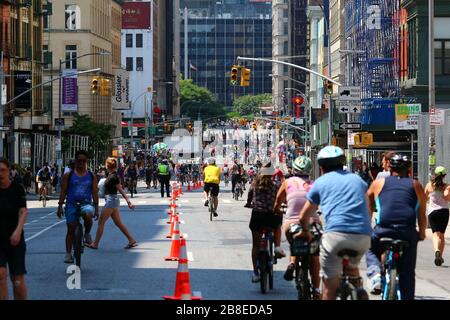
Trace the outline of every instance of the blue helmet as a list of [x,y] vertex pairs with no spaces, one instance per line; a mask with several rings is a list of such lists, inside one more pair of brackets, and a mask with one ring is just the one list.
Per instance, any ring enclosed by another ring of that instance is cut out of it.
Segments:
[[317,158],[320,166],[328,167],[332,167],[345,164],[345,154],[343,150],[339,147],[335,146],[327,146],[320,151]]

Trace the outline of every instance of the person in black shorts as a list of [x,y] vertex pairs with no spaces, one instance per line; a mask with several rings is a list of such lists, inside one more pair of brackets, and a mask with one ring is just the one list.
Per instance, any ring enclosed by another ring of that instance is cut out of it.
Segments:
[[25,282],[25,276],[26,272],[25,263],[25,257],[26,247],[23,230],[26,220],[27,215],[26,202],[26,193],[22,186],[14,183],[10,180],[10,166],[8,161],[2,159],[0,162],[0,204],[1,208],[0,215],[0,300],[8,300],[7,277],[7,266],[9,269],[10,277],[12,284],[14,296],[16,300],[27,300],[27,290]]

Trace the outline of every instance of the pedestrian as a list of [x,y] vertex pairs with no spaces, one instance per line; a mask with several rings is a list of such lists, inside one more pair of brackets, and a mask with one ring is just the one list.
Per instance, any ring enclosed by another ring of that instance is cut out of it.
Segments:
[[125,247],[125,249],[130,249],[137,246],[137,241],[132,237],[127,228],[122,222],[120,214],[120,200],[118,196],[118,192],[124,197],[130,209],[134,210],[135,206],[131,203],[121,185],[120,180],[117,174],[118,164],[116,158],[108,158],[106,162],[106,168],[108,172],[105,184],[105,196],[106,202],[100,217],[95,239],[93,243],[87,246],[92,249],[98,249],[99,243],[103,235],[105,225],[109,218],[111,217],[115,224],[128,239],[128,243]]
[[32,180],[32,174],[31,167],[27,167],[25,172],[23,180],[24,182],[24,186],[27,194],[29,194],[31,188]]
[[444,263],[444,259],[442,258],[445,246],[445,234],[449,219],[450,186],[444,182],[446,175],[446,168],[440,166],[435,169],[435,177],[425,186],[425,193],[427,197],[428,209],[427,207],[429,226],[430,224],[433,234],[432,239],[435,252],[435,258],[434,262],[436,266],[440,266]]
[[170,197],[170,174],[169,161],[165,158],[158,166],[158,174],[159,180],[161,187],[161,197],[164,198],[164,188],[165,188],[167,196],[168,197]]
[[383,153],[382,158],[382,165],[383,171],[378,173],[377,177],[376,175],[376,180],[381,178],[385,178],[391,175],[390,166],[390,162],[391,158],[395,155],[395,153],[391,151],[387,151]]
[[25,261],[26,246],[23,231],[27,216],[26,195],[23,187],[13,182],[10,178],[10,166],[8,160],[0,159],[0,204],[1,208],[0,221],[0,300],[8,300],[7,273],[7,266],[9,269],[10,279],[12,284],[14,299],[19,300],[27,300],[27,289],[25,281],[25,276],[26,272]]
[[368,167],[367,163],[365,161],[358,171],[359,176],[361,177],[363,181],[367,183],[368,186],[370,186],[374,179],[371,172]]

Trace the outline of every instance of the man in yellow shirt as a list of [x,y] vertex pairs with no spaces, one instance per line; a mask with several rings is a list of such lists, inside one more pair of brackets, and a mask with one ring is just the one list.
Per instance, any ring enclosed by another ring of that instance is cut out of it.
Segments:
[[205,202],[205,206],[209,205],[208,197],[210,191],[212,195],[214,200],[214,210],[213,214],[215,218],[219,215],[217,213],[218,203],[218,197],[220,189],[219,189],[221,170],[217,165],[216,167],[216,162],[214,158],[210,158],[208,161],[208,166],[204,170],[204,195],[206,200]]

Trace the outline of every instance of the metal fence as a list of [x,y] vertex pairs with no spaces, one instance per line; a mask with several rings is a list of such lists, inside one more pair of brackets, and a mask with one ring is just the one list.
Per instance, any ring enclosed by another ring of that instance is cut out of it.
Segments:
[[[424,185],[430,180],[429,164],[430,132],[429,119],[429,115],[426,112],[419,117],[418,142],[418,180]],[[441,126],[436,126],[436,138],[435,142],[436,146],[436,166],[443,166],[450,170],[450,125],[446,125],[450,123],[450,110],[445,110],[445,125]]]

